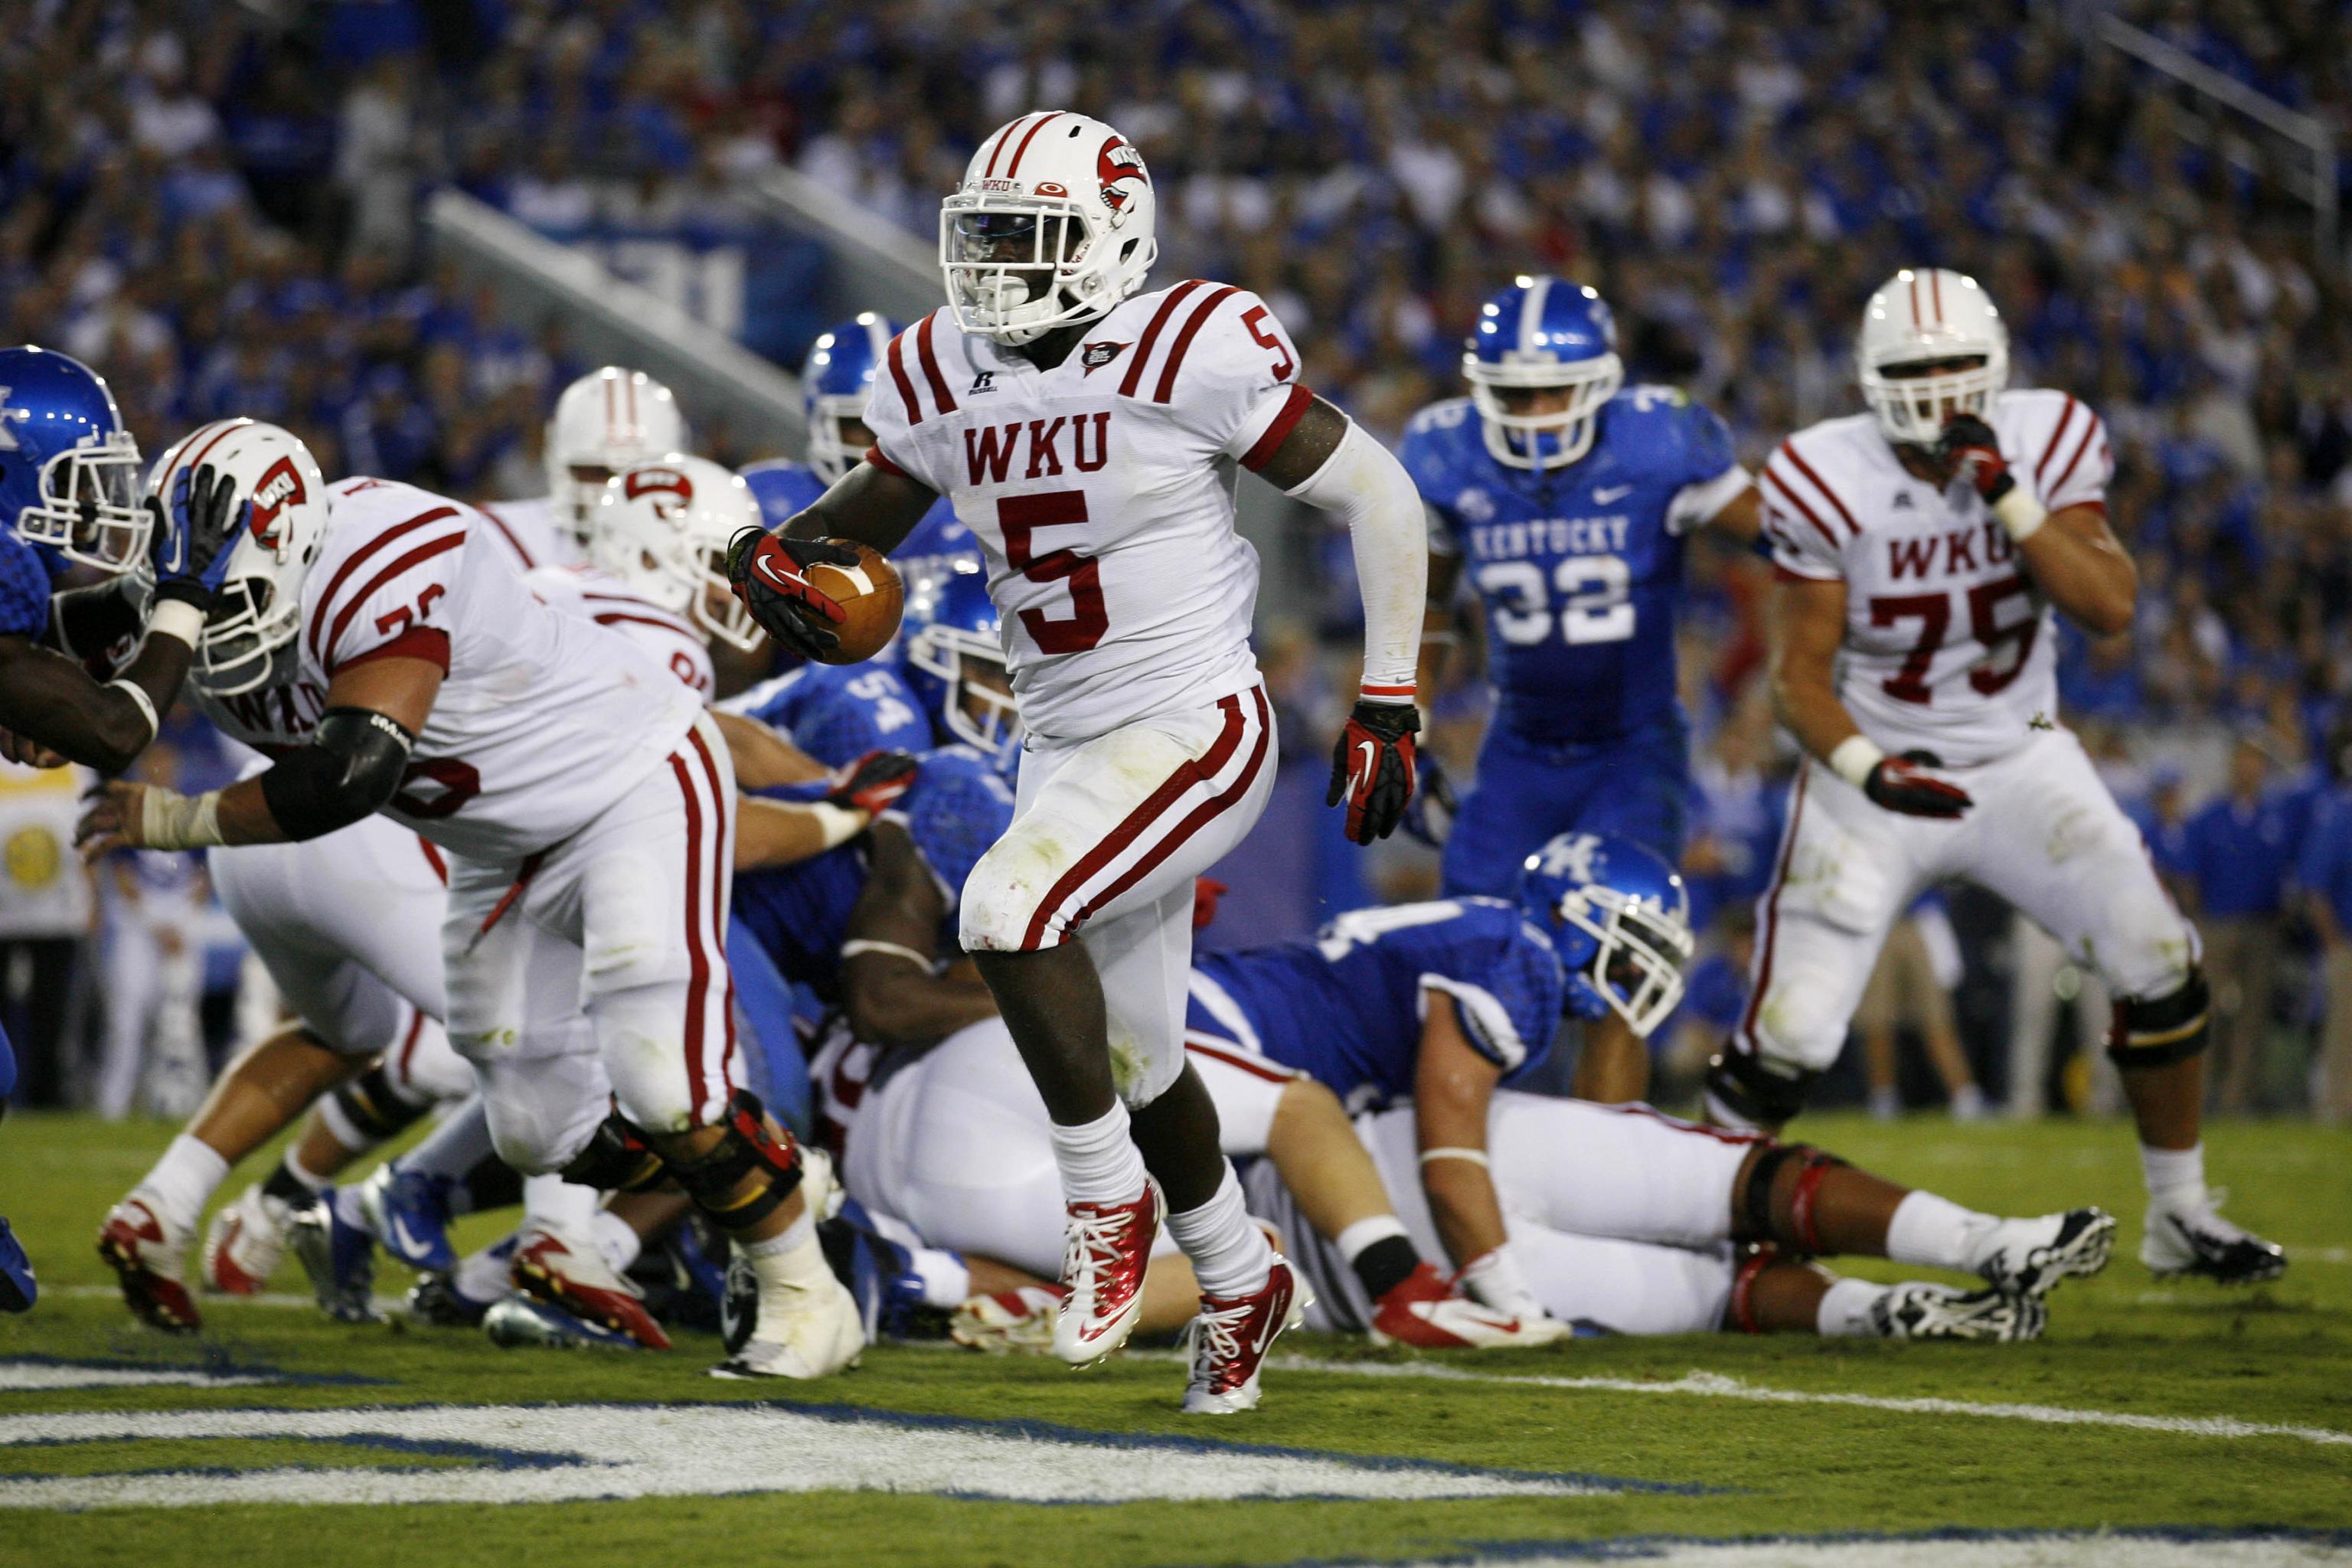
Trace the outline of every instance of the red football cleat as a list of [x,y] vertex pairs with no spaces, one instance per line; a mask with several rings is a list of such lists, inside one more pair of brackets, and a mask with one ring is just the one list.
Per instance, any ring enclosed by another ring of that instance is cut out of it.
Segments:
[[647,1312],[635,1289],[609,1267],[592,1245],[572,1246],[550,1230],[532,1228],[522,1233],[512,1258],[512,1271],[517,1289],[590,1321],[628,1335],[648,1349],[667,1350],[672,1344],[662,1327]]
[[1410,1276],[1379,1299],[1369,1329],[1374,1342],[1436,1350],[1536,1346],[1553,1342],[1571,1332],[1570,1325],[1549,1318],[1525,1319],[1506,1314],[1455,1292],[1433,1265],[1423,1260]]
[[1074,1366],[1088,1364],[1120,1349],[1131,1333],[1140,1310],[1142,1282],[1152,1246],[1165,1215],[1165,1202],[1158,1183],[1148,1176],[1145,1193],[1128,1204],[1070,1203],[1066,1205],[1066,1248],[1061,1284],[1067,1293],[1054,1327],[1054,1353]]
[[126,1304],[140,1321],[169,1332],[193,1332],[201,1326],[201,1315],[182,1277],[189,1237],[173,1237],[148,1201],[135,1194],[116,1205],[104,1220],[96,1246],[102,1259],[116,1271]]
[[1259,1375],[1266,1352],[1278,1334],[1302,1321],[1307,1301],[1286,1261],[1278,1256],[1273,1261],[1267,1283],[1256,1292],[1232,1300],[1202,1296],[1201,1312],[1188,1328],[1192,1371],[1182,1406],[1187,1413],[1228,1414],[1255,1408],[1260,1398]]

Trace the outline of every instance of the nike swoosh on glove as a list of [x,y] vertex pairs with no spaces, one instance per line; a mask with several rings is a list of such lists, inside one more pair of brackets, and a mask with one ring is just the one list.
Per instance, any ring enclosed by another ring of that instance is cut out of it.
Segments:
[[727,567],[731,588],[762,629],[788,650],[804,658],[818,659],[839,646],[839,637],[830,628],[847,620],[844,606],[806,581],[806,568],[818,563],[854,567],[859,559],[856,552],[841,544],[823,541],[782,539],[755,526],[740,530],[729,543]]
[[1347,802],[1346,836],[1361,846],[1387,837],[1398,827],[1415,789],[1415,737],[1421,720],[1414,705],[1359,700],[1335,746],[1333,769],[1327,795],[1327,806]]
[[1958,785],[1927,773],[1920,763],[1907,757],[1885,757],[1873,767],[1864,783],[1866,796],[1883,808],[1904,815],[1937,818],[1958,818],[1973,805],[1972,797]]
[[824,801],[839,808],[861,810],[877,816],[897,803],[911,785],[919,772],[918,759],[907,752],[877,750],[867,752],[837,773]]
[[1987,502],[1997,501],[2017,483],[2000,449],[1997,435],[1984,419],[1972,414],[1959,413],[1947,420],[1936,451],[1948,474],[1964,475]]
[[150,496],[146,502],[152,518],[151,551],[158,599],[180,599],[208,612],[230,564],[236,541],[250,513],[250,503],[236,504],[236,486],[227,471],[206,465],[176,475],[168,498]]

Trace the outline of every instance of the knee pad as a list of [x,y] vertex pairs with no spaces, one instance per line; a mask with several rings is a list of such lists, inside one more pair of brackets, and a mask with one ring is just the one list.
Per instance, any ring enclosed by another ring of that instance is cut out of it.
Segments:
[[345,1128],[358,1134],[362,1144],[382,1142],[406,1130],[424,1115],[428,1106],[411,1100],[394,1087],[381,1060],[333,1091],[331,1100]]
[[1727,1049],[1711,1059],[1704,1081],[1706,1105],[1712,1118],[1725,1124],[1751,1128],[1776,1128],[1801,1112],[1819,1071],[1771,1062],[1752,1054]]
[[2210,994],[2201,970],[2192,968],[2187,980],[2170,994],[2150,1001],[2121,999],[2115,1004],[2107,1054],[2119,1068],[2126,1069],[2168,1066],[2197,1057],[2206,1048],[2209,1037]]
[[698,1159],[670,1162],[667,1169],[711,1223],[733,1234],[748,1230],[772,1215],[799,1186],[803,1173],[798,1149],[788,1132],[780,1141],[769,1131],[761,1102],[750,1093],[739,1090],[731,1102],[719,1143]]
[[645,1191],[660,1184],[669,1173],[664,1162],[633,1126],[614,1112],[600,1123],[586,1147],[558,1173],[565,1181],[603,1191]]
[[[1753,1163],[1740,1197],[1738,1227],[1733,1239],[1765,1244],[1777,1242],[1811,1255],[1822,1251],[1814,1221],[1814,1205],[1820,1184],[1830,1171],[1849,1163],[1807,1144],[1774,1144],[1767,1147]],[[1772,1202],[1773,1186],[1781,1169],[1794,1160],[1800,1163],[1786,1226],[1776,1224]]]

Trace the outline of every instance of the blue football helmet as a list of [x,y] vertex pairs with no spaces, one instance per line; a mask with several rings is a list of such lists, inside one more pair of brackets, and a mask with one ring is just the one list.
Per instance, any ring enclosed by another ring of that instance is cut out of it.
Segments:
[[842,439],[843,422],[863,423],[869,394],[891,342],[902,329],[901,325],[869,310],[837,325],[815,341],[801,371],[808,430],[808,464],[829,485],[839,480],[863,457],[863,448]]
[[[1488,452],[1500,463],[1521,469],[1541,470],[1570,466],[1585,457],[1596,437],[1599,411],[1623,384],[1612,313],[1593,289],[1557,279],[1523,276],[1483,303],[1476,325],[1466,342],[1463,363]],[[1569,395],[1566,409],[1539,413],[1513,413],[1505,405],[1504,392],[1564,389]]]
[[0,351],[0,520],[43,553],[54,571],[71,561],[116,574],[133,569],[146,560],[151,532],[150,514],[142,504],[141,457],[104,379],[68,355],[28,346]]
[[984,574],[967,563],[909,585],[902,622],[903,675],[929,713],[936,734],[971,745],[1008,773],[1016,762],[1023,733],[1022,722],[1013,699],[999,612],[989,595]]
[[1679,1005],[1685,984],[1681,967],[1694,949],[1685,887],[1678,873],[1657,853],[1622,837],[1569,832],[1554,837],[1525,861],[1519,898],[1526,917],[1551,935],[1569,974],[1569,1012],[1587,1019],[1614,1011],[1644,1038]]

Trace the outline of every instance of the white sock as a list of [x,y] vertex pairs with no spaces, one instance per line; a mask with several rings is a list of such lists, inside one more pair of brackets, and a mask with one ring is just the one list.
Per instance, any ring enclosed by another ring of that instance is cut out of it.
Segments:
[[1274,1254],[1265,1237],[1247,1214],[1238,1179],[1229,1161],[1221,1160],[1223,1177],[1215,1193],[1203,1205],[1167,1217],[1170,1235],[1191,1259],[1203,1296],[1231,1299],[1254,1293],[1266,1286]]
[[971,1270],[963,1258],[954,1252],[927,1247],[911,1248],[912,1270],[922,1282],[924,1304],[936,1309],[953,1310],[971,1296]]
[[1823,1337],[1848,1337],[1874,1335],[1869,1310],[1888,1288],[1859,1279],[1839,1279],[1831,1285],[1817,1309],[1817,1332]]
[[779,1256],[815,1244],[815,1218],[804,1206],[803,1214],[774,1237],[757,1241],[739,1241],[735,1245],[753,1258]]
[[[736,1243],[746,1255],[758,1282],[760,1297],[765,1301],[782,1295],[801,1294],[822,1289],[834,1278],[815,1237],[814,1217],[804,1215],[777,1236],[763,1241]],[[774,1321],[781,1326],[769,1338],[782,1338],[781,1313]]]
[[1889,1222],[1885,1253],[1892,1261],[1969,1272],[1984,1236],[2000,1223],[1995,1217],[1975,1213],[1934,1194],[1914,1190],[1901,1201]]
[[2207,1201],[2201,1142],[2187,1150],[2162,1150],[2142,1144],[2140,1151],[2146,1185],[2153,1206],[2173,1212],[2205,1207]]
[[574,1242],[600,1241],[594,1229],[602,1200],[596,1190],[563,1180],[560,1175],[549,1173],[525,1177],[522,1184],[523,1229],[539,1228]]
[[1333,1242],[1343,1259],[1352,1267],[1355,1260],[1367,1247],[1391,1237],[1404,1237],[1408,1235],[1400,1219],[1391,1213],[1365,1218],[1345,1227]]
[[300,1145],[299,1142],[287,1149],[281,1163],[282,1167],[289,1177],[315,1194],[331,1180],[331,1173],[314,1173],[303,1163],[299,1154]]
[[1115,1100],[1110,1110],[1093,1121],[1076,1125],[1052,1124],[1051,1136],[1065,1197],[1069,1201],[1113,1204],[1132,1202],[1145,1186],[1147,1172],[1131,1138],[1127,1106]]
[[188,1133],[177,1135],[138,1188],[150,1201],[167,1227],[192,1230],[201,1217],[204,1208],[230,1173],[230,1163],[215,1150]]
[[616,1274],[624,1274],[641,1254],[644,1243],[635,1231],[622,1218],[609,1210],[599,1209],[593,1214],[589,1228],[597,1249],[609,1268]]

